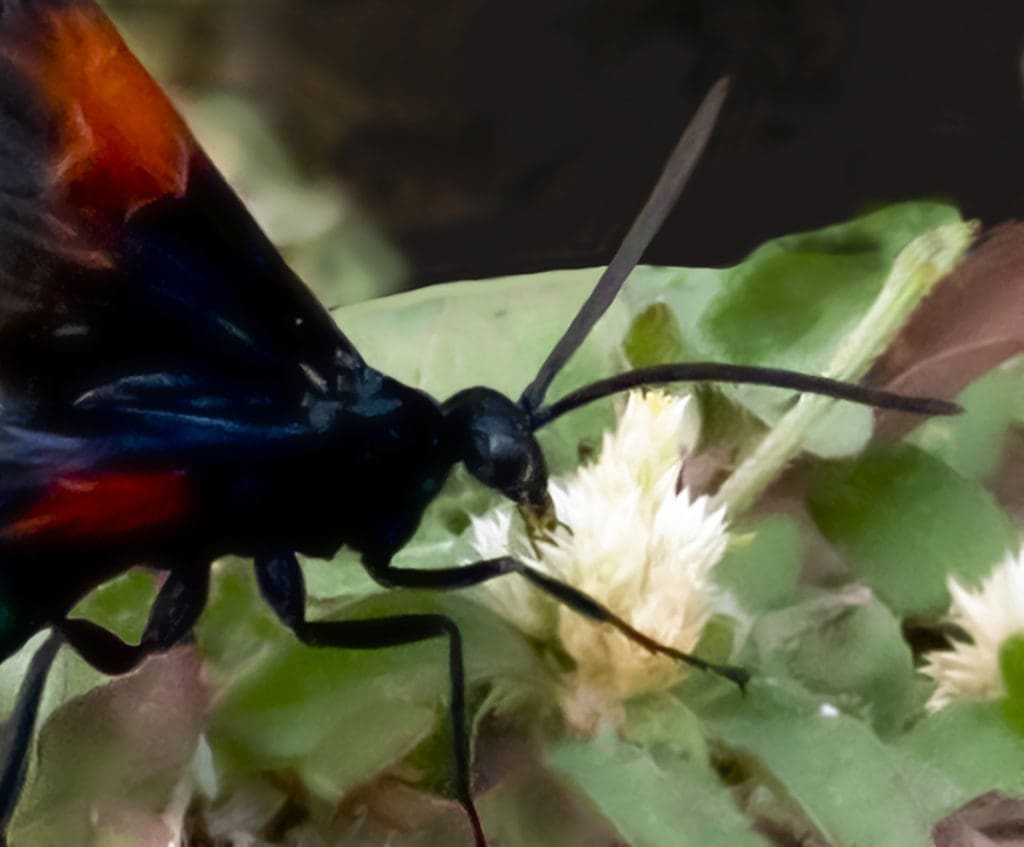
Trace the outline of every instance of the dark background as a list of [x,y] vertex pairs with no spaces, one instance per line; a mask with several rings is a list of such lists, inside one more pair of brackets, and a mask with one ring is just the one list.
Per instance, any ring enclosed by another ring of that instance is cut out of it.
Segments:
[[118,4],[159,21],[180,46],[174,74],[181,85],[227,85],[259,102],[312,176],[340,181],[409,258],[414,284],[606,262],[647,193],[664,158],[703,92],[722,72],[734,74],[734,89],[712,147],[682,202],[646,257],[651,262],[694,265],[731,264],[768,237],[838,221],[878,204],[922,197],[947,199],[989,224],[1020,215],[1024,196],[1024,3],[875,0],[590,0],[252,0],[245,2]]

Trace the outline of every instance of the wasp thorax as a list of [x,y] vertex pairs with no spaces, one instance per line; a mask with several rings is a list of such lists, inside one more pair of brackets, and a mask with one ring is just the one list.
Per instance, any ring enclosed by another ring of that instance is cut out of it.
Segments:
[[454,451],[471,474],[486,485],[520,504],[539,510],[548,508],[551,504],[547,494],[548,472],[544,455],[533,434],[528,415],[513,401],[497,391],[482,386],[466,389],[457,393],[443,404],[447,433]]

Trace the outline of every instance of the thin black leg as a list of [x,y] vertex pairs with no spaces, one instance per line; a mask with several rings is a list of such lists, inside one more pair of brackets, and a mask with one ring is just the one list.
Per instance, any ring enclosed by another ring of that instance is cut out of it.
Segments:
[[6,847],[6,832],[22,789],[27,772],[28,754],[47,676],[63,640],[59,634],[53,632],[32,657],[26,674],[20,686],[13,712],[6,724],[0,760],[3,769],[0,775],[0,847]]
[[471,793],[470,758],[466,713],[464,661],[461,635],[455,622],[442,614],[412,614],[348,621],[307,621],[305,617],[305,587],[301,569],[293,553],[256,559],[256,574],[262,594],[270,606],[302,642],[311,646],[350,649],[377,649],[408,644],[443,636],[447,638],[451,692],[449,709],[452,733],[455,791],[456,798],[466,811],[473,831],[476,847],[487,847],[485,836]]
[[68,642],[85,661],[104,674],[117,675],[129,672],[150,654],[168,650],[188,635],[205,605],[208,590],[209,572],[207,567],[191,567],[170,572],[155,600],[145,629],[138,645],[129,644],[110,631],[90,621],[81,619],[65,619],[58,626]]
[[578,589],[526,565],[515,558],[506,556],[480,561],[457,567],[426,570],[395,568],[388,562],[382,564],[366,562],[368,573],[380,584],[386,587],[434,590],[450,590],[471,587],[508,574],[518,574],[562,604],[588,619],[613,626],[631,640],[651,652],[665,655],[700,669],[718,674],[743,688],[749,680],[748,672],[739,667],[708,662],[696,656],[660,643],[637,630],[606,607]]

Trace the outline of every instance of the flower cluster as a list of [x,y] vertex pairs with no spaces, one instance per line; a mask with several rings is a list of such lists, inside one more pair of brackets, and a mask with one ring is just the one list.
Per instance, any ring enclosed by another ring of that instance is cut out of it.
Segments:
[[1006,694],[1000,671],[999,662],[1000,649],[1011,636],[1024,634],[1024,551],[1007,556],[982,583],[979,589],[972,591],[953,578],[948,581],[952,601],[949,619],[965,632],[970,641],[956,641],[952,649],[931,652],[922,671],[938,683],[928,703],[929,710],[937,711],[955,700],[978,700],[999,698]]
[[[511,552],[528,564],[581,589],[646,634],[677,649],[692,651],[715,608],[711,572],[725,551],[728,538],[724,508],[712,512],[707,497],[695,498],[678,486],[681,457],[694,448],[699,432],[699,419],[693,399],[654,392],[630,394],[614,433],[605,434],[599,459],[567,478],[551,482],[550,492],[560,519],[569,527],[533,544],[507,507],[500,507],[473,523],[473,544],[484,558]],[[486,601],[531,636],[566,653],[574,666],[562,689],[561,702],[568,723],[581,731],[594,732],[621,721],[623,703],[634,695],[666,689],[678,682],[684,669],[674,660],[648,653],[610,627],[594,624],[537,592],[520,579],[504,579],[487,585]]]

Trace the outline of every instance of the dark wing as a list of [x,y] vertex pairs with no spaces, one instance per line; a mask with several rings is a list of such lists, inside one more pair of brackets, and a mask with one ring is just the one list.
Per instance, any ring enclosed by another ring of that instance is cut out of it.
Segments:
[[[66,430],[83,393],[139,376],[150,379],[165,375],[180,388],[183,379],[231,387],[226,403],[248,407],[252,396],[292,412],[312,388],[343,379],[363,367],[357,353],[306,287],[291,272],[195,141],[162,91],[131,54],[107,18],[91,0],[0,0],[0,400],[4,419],[44,430]],[[160,409],[159,392],[149,391],[148,402]],[[170,404],[180,405],[180,389]]]

